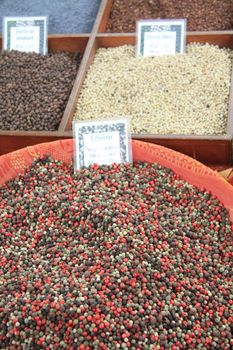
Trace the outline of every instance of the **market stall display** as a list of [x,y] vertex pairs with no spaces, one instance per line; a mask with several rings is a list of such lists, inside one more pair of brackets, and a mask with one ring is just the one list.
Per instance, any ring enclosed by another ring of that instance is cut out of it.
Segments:
[[[14,52],[0,54],[0,311],[0,349],[90,350],[127,349],[137,350],[220,349],[229,350],[233,347],[232,336],[233,205],[232,166],[233,110],[232,74],[233,40],[232,21],[232,1],[174,1],[102,0],[93,28],[93,14],[101,1],[85,1],[51,2],[58,12],[61,22],[57,21],[55,12],[51,19],[49,32],[62,28],[67,35],[48,35],[49,54],[44,56]],[[78,120],[110,118],[130,116],[132,137],[133,163],[104,165],[93,164],[74,173],[73,167],[74,143],[72,139],[72,121]],[[188,18],[188,29],[199,32],[186,33],[187,54],[163,57],[135,57],[135,21],[139,18],[173,17]],[[195,159],[210,165],[221,172],[221,176]],[[45,10],[41,2],[33,2],[38,11]],[[76,31],[90,34],[70,34]],[[77,13],[77,5],[83,8]],[[5,0],[0,6],[6,6]]]

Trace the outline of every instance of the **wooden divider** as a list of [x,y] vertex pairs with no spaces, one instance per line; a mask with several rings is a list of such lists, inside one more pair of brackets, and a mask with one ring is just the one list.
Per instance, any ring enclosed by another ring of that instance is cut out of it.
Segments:
[[106,29],[107,24],[109,17],[112,5],[113,0],[102,0],[94,25],[93,29],[98,33],[104,33]]

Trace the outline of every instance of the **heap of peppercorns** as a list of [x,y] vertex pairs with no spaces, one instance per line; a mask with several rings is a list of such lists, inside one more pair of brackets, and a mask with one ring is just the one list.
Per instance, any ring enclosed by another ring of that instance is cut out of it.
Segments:
[[14,51],[3,51],[0,55],[0,129],[4,130],[49,131],[53,131],[58,129],[72,89],[82,57],[82,53],[62,52],[52,52],[44,55],[33,52],[23,52],[12,50]]
[[93,165],[73,174],[73,167],[47,157],[34,162],[24,173],[0,188],[0,349],[84,349],[136,349],[230,349],[232,345],[233,303],[232,270],[233,229],[227,211],[218,199],[205,190],[200,190],[181,179],[171,170],[158,165],[141,162],[131,164],[104,166]]

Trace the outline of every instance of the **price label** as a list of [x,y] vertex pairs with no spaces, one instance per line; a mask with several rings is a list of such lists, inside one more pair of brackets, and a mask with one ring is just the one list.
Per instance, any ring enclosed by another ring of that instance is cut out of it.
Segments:
[[47,17],[3,17],[3,50],[15,50],[27,52],[33,52],[45,54],[47,53]]
[[117,119],[98,121],[73,122],[74,146],[75,146],[74,163],[75,170],[79,169],[82,167],[87,167],[92,164],[104,164],[109,165],[113,163],[126,163],[132,161],[131,150],[131,144],[129,140],[130,137],[128,129],[128,118]]
[[144,56],[152,56],[171,55],[177,53],[183,53],[185,48],[186,22],[185,18],[181,20],[143,20],[137,21],[137,54]]

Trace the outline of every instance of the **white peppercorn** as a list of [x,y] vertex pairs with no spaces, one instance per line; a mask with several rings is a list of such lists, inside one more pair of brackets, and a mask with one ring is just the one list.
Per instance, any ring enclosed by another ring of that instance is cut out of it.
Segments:
[[131,116],[131,132],[136,133],[167,134],[179,134],[220,135],[226,133],[228,113],[228,103],[231,79],[232,61],[233,55],[231,50],[208,44],[200,44],[194,43],[187,45],[187,53],[168,56],[147,57],[135,56],[135,46],[125,45],[114,48],[99,48],[97,52],[93,63],[89,68],[78,102],[74,118],[79,120],[108,118],[114,116]]

